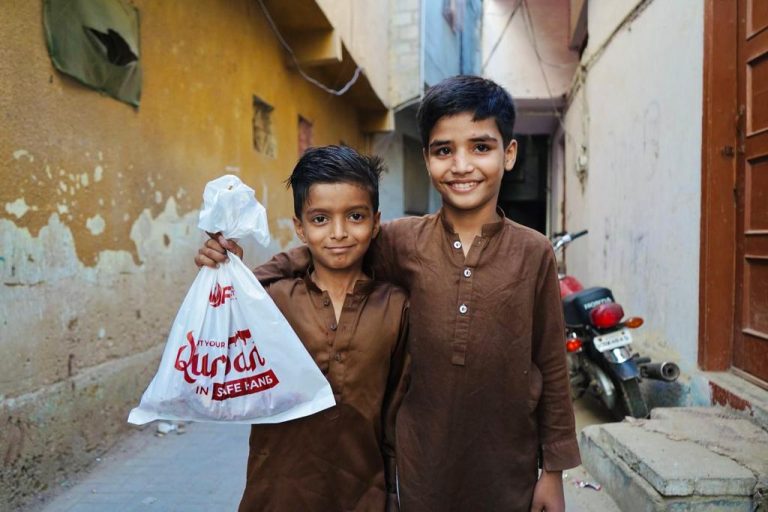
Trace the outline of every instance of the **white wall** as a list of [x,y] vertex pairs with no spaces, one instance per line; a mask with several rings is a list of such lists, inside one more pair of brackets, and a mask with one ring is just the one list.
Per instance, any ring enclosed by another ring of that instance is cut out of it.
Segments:
[[403,191],[404,169],[402,135],[399,131],[383,134],[374,135],[372,153],[381,157],[386,161],[387,171],[381,178],[379,193],[379,201],[382,221],[387,221],[401,217],[404,213],[404,196]]
[[[533,38],[524,19],[527,14],[524,4],[520,6],[505,32],[504,28],[514,8],[521,3],[516,0],[484,0],[483,7],[482,56],[483,74],[506,88],[517,100],[559,97],[568,91],[578,57],[567,48],[569,25],[568,0],[539,0],[527,2],[534,29],[536,47],[544,63],[540,66],[533,44]],[[496,41],[500,41],[495,51],[491,54]],[[547,77],[545,82],[541,68]]]
[[[568,138],[566,144],[566,226],[572,230],[589,228],[590,236],[573,244],[567,255],[568,271],[588,285],[602,284],[611,287],[628,314],[643,316],[647,322],[637,335],[637,349],[678,356],[682,367],[690,370],[696,367],[698,340],[701,118],[702,114],[703,2],[683,2],[676,0],[654,0],[629,26],[621,30],[588,72],[585,86],[576,94],[567,113]],[[584,58],[593,53],[637,2],[589,1],[589,46]],[[583,187],[577,175],[577,160],[581,145],[586,147],[588,165]]]

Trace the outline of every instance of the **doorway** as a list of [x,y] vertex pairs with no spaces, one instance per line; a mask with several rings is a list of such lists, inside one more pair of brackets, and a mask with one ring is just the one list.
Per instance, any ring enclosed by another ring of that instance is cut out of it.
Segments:
[[731,370],[758,385],[768,386],[768,3],[755,0],[739,0],[735,2],[708,0],[705,12],[704,113],[702,155],[702,228],[700,295],[700,341],[699,363],[704,370]]

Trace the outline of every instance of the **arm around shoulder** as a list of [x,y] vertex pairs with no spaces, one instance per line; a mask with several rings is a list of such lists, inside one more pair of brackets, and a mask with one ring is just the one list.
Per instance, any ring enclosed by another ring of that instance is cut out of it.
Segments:
[[311,257],[307,246],[299,246],[284,252],[278,253],[265,263],[253,270],[256,277],[262,285],[267,285],[282,279],[296,277],[306,273],[311,261]]

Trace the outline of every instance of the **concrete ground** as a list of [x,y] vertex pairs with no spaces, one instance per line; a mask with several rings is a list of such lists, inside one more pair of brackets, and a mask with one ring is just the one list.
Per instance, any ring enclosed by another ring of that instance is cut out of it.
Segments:
[[[189,423],[183,427],[183,433],[171,432],[159,437],[155,424],[133,433],[96,461],[90,471],[60,485],[52,495],[42,496],[28,508],[26,512],[118,512],[137,511],[190,512],[235,511],[243,488],[247,456],[248,426],[219,424]],[[564,486],[568,512],[618,512],[619,508],[604,491],[574,485],[579,481],[594,482],[582,466],[564,473]],[[596,404],[582,400],[575,403],[578,430],[587,425],[609,421],[609,416]]]

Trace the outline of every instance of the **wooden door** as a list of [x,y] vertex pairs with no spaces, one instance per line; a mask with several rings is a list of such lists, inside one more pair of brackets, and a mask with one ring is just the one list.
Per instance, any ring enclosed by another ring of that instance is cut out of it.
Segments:
[[733,349],[733,366],[768,383],[768,0],[739,0],[738,17],[738,55],[737,60],[739,120],[739,156],[736,167],[736,286]]

